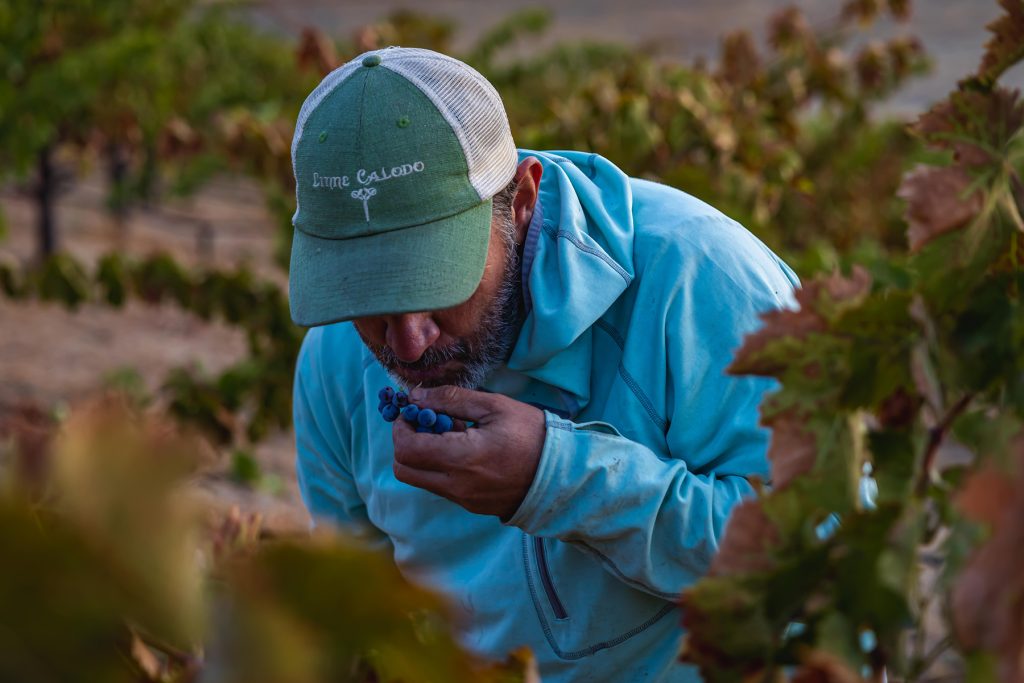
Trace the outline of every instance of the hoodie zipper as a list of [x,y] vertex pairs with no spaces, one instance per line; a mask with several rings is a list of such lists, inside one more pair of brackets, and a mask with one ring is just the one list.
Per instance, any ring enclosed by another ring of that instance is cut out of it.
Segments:
[[533,541],[542,585],[547,596],[550,605],[557,619],[566,619],[568,615],[563,605],[555,592],[547,564],[545,551],[542,538],[534,536]]

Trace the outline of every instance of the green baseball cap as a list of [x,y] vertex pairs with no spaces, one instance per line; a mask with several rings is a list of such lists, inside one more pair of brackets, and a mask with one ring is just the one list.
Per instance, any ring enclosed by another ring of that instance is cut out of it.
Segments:
[[432,310],[458,305],[471,297],[483,277],[491,228],[491,198],[513,178],[518,158],[500,95],[477,71],[455,59],[426,49],[388,48],[363,54],[330,73],[306,99],[299,114],[291,146],[297,198],[289,279],[291,317],[299,325],[314,326],[366,316]]

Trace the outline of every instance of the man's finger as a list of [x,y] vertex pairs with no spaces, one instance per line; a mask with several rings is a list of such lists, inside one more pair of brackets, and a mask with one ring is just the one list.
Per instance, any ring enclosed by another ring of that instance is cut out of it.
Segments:
[[453,464],[465,459],[467,455],[472,453],[475,446],[468,442],[468,435],[465,429],[452,431],[444,434],[418,433],[411,424],[400,424],[396,420],[392,429],[395,459],[405,465],[420,469],[441,472],[451,470]]
[[396,460],[393,465],[394,476],[397,480],[415,487],[423,489],[451,500],[451,493],[449,489],[451,485],[451,477],[441,472],[426,470],[421,470],[402,463]]
[[410,394],[410,400],[423,408],[428,408],[442,412],[452,417],[474,422],[478,422],[494,411],[494,396],[486,392],[481,392],[450,385],[427,388],[420,387],[413,390]]
[[393,441],[397,442],[396,435],[400,433],[405,434],[415,434],[415,426],[401,416],[392,422],[392,427]]

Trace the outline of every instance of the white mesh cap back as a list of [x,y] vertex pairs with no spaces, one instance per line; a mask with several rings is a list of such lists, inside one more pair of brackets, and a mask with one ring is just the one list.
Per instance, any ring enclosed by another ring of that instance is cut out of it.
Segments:
[[380,66],[399,74],[424,93],[437,108],[454,132],[465,154],[470,182],[482,201],[488,199],[505,187],[514,176],[517,163],[517,154],[503,104],[499,94],[481,74],[461,61],[427,49],[391,47],[362,54],[327,75],[305,101],[300,111],[292,144],[292,160],[294,165],[296,147],[309,116],[324,98],[353,73],[367,55],[376,54],[381,56]]

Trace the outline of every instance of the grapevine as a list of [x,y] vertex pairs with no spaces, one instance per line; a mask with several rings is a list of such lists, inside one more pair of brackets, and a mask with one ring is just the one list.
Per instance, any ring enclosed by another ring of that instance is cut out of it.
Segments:
[[[1019,94],[999,87],[995,76],[1024,56],[1004,39],[1008,30],[1024,36],[1024,11],[1016,0],[1002,0],[1006,14],[997,21],[980,70],[919,119],[912,130],[929,148],[945,154],[908,172],[898,195],[906,202],[908,257],[893,255],[844,273],[810,279],[797,294],[797,308],[765,314],[763,328],[746,339],[729,371],[775,378],[781,386],[762,406],[763,423],[771,428],[771,488],[735,509],[708,577],[686,591],[682,603],[688,635],[682,659],[698,665],[707,681],[770,680],[786,672],[796,680],[926,680],[933,675],[1014,683],[1024,677],[1024,642],[1011,624],[1022,624],[1024,475],[1021,328],[1018,232],[1022,230],[1020,185],[1024,112]],[[858,497],[855,474],[868,462],[877,480],[877,506],[865,506]],[[914,598],[927,571],[921,555],[939,559],[943,567],[920,600]],[[833,534],[821,538],[814,530],[834,510],[843,518]],[[939,625],[929,614],[937,611],[950,616]]]

